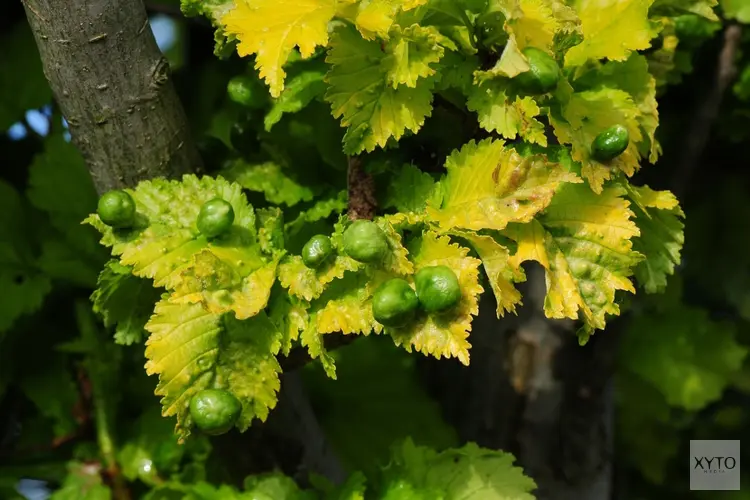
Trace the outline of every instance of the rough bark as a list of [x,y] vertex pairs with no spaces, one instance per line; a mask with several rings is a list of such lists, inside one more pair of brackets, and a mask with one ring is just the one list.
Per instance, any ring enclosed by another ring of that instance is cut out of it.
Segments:
[[190,137],[186,116],[170,79],[169,65],[159,50],[149,26],[147,15],[141,0],[22,0],[38,46],[45,74],[62,112],[69,124],[73,140],[83,155],[99,192],[115,188],[135,185],[138,181],[158,176],[173,177],[200,170],[201,162],[196,148]]

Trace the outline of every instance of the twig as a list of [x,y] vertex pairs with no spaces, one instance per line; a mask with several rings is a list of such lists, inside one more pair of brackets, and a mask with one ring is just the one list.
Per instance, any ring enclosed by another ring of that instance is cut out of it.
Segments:
[[351,220],[362,219],[373,219],[377,206],[377,201],[375,197],[375,188],[374,181],[371,175],[365,172],[362,166],[361,159],[357,157],[350,157],[348,161],[347,181],[348,189],[348,215]]
[[683,156],[672,184],[674,193],[680,198],[684,195],[695,172],[707,144],[713,124],[717,117],[724,94],[737,74],[737,68],[735,62],[737,51],[741,40],[742,30],[741,26],[737,24],[730,24],[726,29],[724,35],[724,43],[719,55],[714,85],[707,97],[699,107],[694,115],[691,128],[683,152]]

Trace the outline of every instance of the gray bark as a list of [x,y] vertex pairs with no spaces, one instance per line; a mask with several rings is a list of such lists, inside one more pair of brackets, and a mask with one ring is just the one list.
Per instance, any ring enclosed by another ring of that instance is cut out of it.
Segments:
[[40,53],[45,75],[64,116],[69,124],[73,140],[85,158],[97,189],[101,193],[110,189],[136,185],[141,180],[159,176],[172,177],[201,170],[201,161],[190,135],[185,113],[171,82],[168,63],[159,50],[149,26],[146,12],[141,0],[22,0]]

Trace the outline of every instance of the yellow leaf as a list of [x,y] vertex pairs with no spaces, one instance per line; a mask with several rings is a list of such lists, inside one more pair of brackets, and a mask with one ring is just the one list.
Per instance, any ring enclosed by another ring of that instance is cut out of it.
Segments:
[[260,70],[260,76],[268,83],[272,97],[278,97],[283,89],[286,74],[283,69],[292,49],[297,46],[303,58],[311,57],[317,45],[326,46],[328,42],[328,24],[335,15],[337,4],[336,0],[236,0],[234,9],[223,16],[222,20],[226,33],[235,35],[239,41],[237,49],[240,56],[256,54],[256,69]]
[[628,279],[643,256],[632,248],[632,239],[640,234],[627,200],[621,197],[625,190],[617,186],[606,188],[598,196],[585,185],[568,184],[563,187],[543,214],[530,223],[511,226],[503,233],[518,243],[518,251],[509,261],[516,266],[527,260],[536,260],[546,268],[547,295],[545,302],[545,314],[551,318],[583,319],[587,329],[604,329],[606,314],[619,314],[619,307],[615,302],[615,291],[620,290],[635,292],[632,282]]
[[472,87],[467,104],[469,110],[477,112],[480,126],[490,132],[495,131],[503,137],[511,140],[519,136],[529,142],[547,146],[547,139],[545,134],[544,125],[535,118],[541,111],[535,100],[528,96],[514,96],[508,90],[507,81],[498,79],[488,81],[481,85]]
[[462,294],[461,300],[454,310],[442,315],[429,315],[421,312],[414,322],[402,328],[387,328],[386,330],[393,338],[397,345],[402,345],[409,351],[413,349],[426,355],[432,355],[438,358],[445,357],[457,357],[462,364],[469,365],[469,344],[468,339],[471,328],[472,315],[478,314],[478,298],[483,289],[479,283],[479,260],[468,256],[468,249],[452,243],[447,236],[440,236],[431,232],[424,232],[422,237],[413,241],[409,246],[416,271],[427,266],[446,265],[457,274]]
[[371,308],[371,299],[374,288],[370,285],[368,274],[364,273],[350,274],[332,284],[320,298],[312,304],[312,309],[315,313],[316,331],[322,334],[338,332],[345,334],[360,334],[367,335],[373,330],[378,334],[382,329],[381,325],[374,320]]
[[323,293],[327,285],[336,279],[341,279],[346,271],[355,271],[361,267],[359,263],[346,256],[338,255],[331,259],[318,269],[311,269],[305,266],[301,256],[288,256],[280,265],[278,274],[281,285],[288,289],[290,294],[307,301],[315,300]]
[[443,229],[459,228],[476,230],[485,229],[503,229],[511,222],[527,222],[548,205],[559,186],[564,183],[582,182],[575,174],[568,172],[562,164],[550,162],[545,156],[538,155],[523,157],[514,150],[505,147],[503,141],[487,139],[477,144],[473,141],[467,144],[459,151],[455,151],[446,161],[447,174],[442,181],[443,191],[443,201],[440,208],[428,207],[427,212],[431,219]]
[[469,242],[480,257],[497,302],[497,314],[498,318],[504,315],[506,311],[515,313],[515,306],[521,304],[521,294],[512,283],[525,281],[525,277],[519,266],[511,264],[509,250],[490,236],[464,231],[455,233]]
[[624,61],[632,51],[647,49],[655,33],[650,23],[648,11],[654,0],[579,0],[575,6],[581,21],[581,27],[584,38],[582,43],[571,48],[565,55],[565,66],[580,66],[590,59],[596,60],[606,58],[616,61]]

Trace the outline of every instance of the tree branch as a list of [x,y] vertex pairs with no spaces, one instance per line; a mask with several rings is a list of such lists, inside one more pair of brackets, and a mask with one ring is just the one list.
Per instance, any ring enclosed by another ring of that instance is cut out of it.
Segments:
[[377,206],[377,201],[375,195],[375,187],[373,177],[364,171],[361,159],[357,157],[350,157],[348,161],[347,181],[348,189],[348,215],[351,220],[362,219],[373,219]]
[[73,141],[83,154],[99,193],[118,187],[132,186],[141,180],[158,176],[175,177],[201,168],[201,161],[190,135],[186,116],[170,79],[169,65],[158,49],[141,0],[22,0],[29,23],[34,33],[46,77],[69,125]]
[[681,199],[688,188],[691,179],[695,172],[707,144],[713,124],[718,116],[724,94],[737,74],[737,68],[735,62],[736,56],[741,39],[742,29],[739,24],[729,24],[724,33],[724,44],[719,54],[714,85],[706,98],[699,107],[693,116],[691,128],[683,151],[683,155],[672,183],[672,191]]

